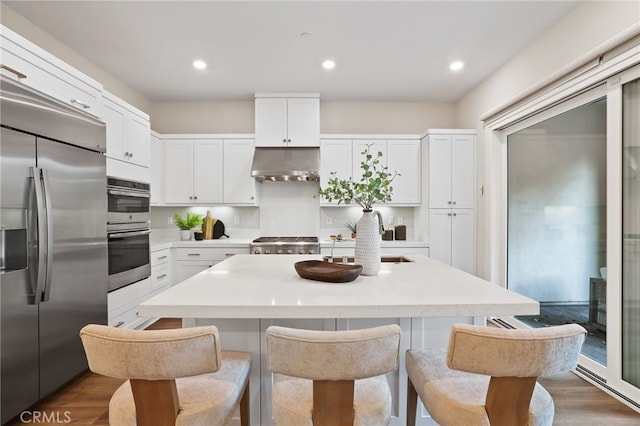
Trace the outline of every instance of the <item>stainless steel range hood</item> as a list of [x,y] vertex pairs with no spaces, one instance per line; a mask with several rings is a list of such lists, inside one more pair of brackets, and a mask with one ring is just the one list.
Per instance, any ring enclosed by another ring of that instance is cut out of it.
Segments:
[[319,148],[315,147],[256,147],[255,149],[251,173],[252,177],[261,182],[268,181],[318,181],[320,160]]

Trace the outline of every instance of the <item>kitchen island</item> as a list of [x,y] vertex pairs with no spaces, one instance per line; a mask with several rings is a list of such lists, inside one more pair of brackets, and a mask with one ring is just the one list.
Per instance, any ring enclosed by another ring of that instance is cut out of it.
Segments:
[[[236,255],[155,296],[139,305],[140,316],[182,318],[184,326],[214,324],[220,329],[222,348],[253,352],[251,380],[251,423],[255,425],[271,425],[271,376],[266,367],[264,332],[269,325],[278,325],[319,330],[353,329],[395,323],[402,327],[401,351],[411,348],[446,346],[450,324],[457,322],[483,324],[486,316],[534,315],[539,313],[539,304],[533,300],[424,256],[412,255],[404,256],[409,262],[383,263],[379,274],[375,276],[360,276],[350,283],[327,283],[300,278],[293,267],[296,261],[320,259],[317,255]],[[393,425],[405,424],[406,376],[402,355],[399,371],[388,375],[393,397]]]

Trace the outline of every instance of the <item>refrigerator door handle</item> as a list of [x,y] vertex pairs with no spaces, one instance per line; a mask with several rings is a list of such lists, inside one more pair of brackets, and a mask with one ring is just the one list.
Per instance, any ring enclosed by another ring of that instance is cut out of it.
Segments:
[[53,224],[52,222],[50,185],[48,173],[46,169],[40,169],[42,177],[42,184],[44,195],[46,218],[46,224],[47,240],[46,247],[46,271],[42,301],[45,302],[49,300],[50,296],[52,276],[53,250]]
[[42,297],[46,278],[46,264],[47,260],[48,232],[46,221],[47,217],[43,189],[41,183],[41,169],[33,166],[31,169],[35,193],[37,221],[37,241],[38,251],[37,272],[36,285],[34,297],[34,304],[38,304],[42,301]]

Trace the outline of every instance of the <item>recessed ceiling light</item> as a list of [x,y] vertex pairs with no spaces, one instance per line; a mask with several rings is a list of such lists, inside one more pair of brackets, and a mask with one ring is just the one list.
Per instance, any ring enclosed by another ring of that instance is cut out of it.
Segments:
[[333,69],[336,65],[335,61],[331,60],[324,60],[322,64],[323,68],[328,69],[326,70]]
[[310,38],[311,36],[311,34],[307,32],[302,32],[300,35],[301,38]]
[[449,67],[451,71],[457,71],[461,70],[464,66],[464,62],[460,61],[455,61],[451,63]]
[[193,63],[193,67],[199,70],[203,70],[207,68],[207,63],[202,60],[194,60]]

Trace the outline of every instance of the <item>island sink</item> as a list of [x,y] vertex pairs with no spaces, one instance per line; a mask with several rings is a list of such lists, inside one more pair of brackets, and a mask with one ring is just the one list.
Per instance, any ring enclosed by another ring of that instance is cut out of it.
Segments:
[[[411,263],[415,261],[403,256],[383,255],[385,256],[381,256],[381,262],[386,263],[405,263],[409,262]],[[350,263],[352,264],[356,262],[353,256],[334,256],[332,257],[328,256],[324,256],[323,259],[325,261],[335,263]]]

